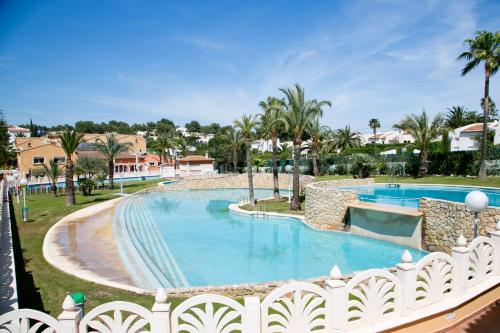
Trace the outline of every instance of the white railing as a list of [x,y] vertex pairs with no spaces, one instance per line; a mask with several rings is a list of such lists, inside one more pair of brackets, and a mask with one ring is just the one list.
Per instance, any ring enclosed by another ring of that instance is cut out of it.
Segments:
[[185,300],[172,310],[164,289],[159,289],[151,310],[130,302],[111,302],[96,307],[80,319],[81,311],[68,295],[64,301],[62,312],[56,320],[44,313],[27,309],[12,311],[0,317],[0,332],[43,332],[86,333],[90,332],[123,333],[141,332],[162,333],[228,333],[233,332],[260,333],[295,332],[299,333],[336,332],[377,332],[411,323],[457,307],[484,292],[500,284],[500,222],[489,237],[479,237],[468,245],[463,235],[459,238],[451,256],[437,252],[428,255],[414,263],[409,252],[405,251],[395,269],[371,269],[345,277],[335,265],[323,287],[309,282],[295,282],[276,288],[265,297],[247,296],[242,303],[226,296],[211,294],[198,295]]

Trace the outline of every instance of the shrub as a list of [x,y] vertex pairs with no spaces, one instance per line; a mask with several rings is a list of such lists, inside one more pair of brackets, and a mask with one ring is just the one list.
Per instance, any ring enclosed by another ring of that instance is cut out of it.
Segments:
[[370,155],[366,154],[354,154],[352,157],[352,161],[351,174],[360,178],[368,178],[375,171],[377,167],[374,160]]
[[335,165],[335,169],[334,169],[336,174],[339,175],[346,175],[348,172],[346,165],[342,164],[337,164],[339,165]]
[[81,192],[82,192],[83,196],[90,196],[93,188],[94,188],[96,184],[92,179],[88,178],[77,181],[79,182],[78,183],[78,187]]
[[44,168],[42,167],[38,167],[31,170],[31,176],[36,177],[42,177],[46,175],[46,172]]

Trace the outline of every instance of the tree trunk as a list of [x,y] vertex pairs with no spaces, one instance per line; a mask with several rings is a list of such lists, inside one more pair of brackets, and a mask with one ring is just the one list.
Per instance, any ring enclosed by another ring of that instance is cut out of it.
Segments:
[[299,184],[300,171],[299,167],[300,161],[301,141],[294,141],[294,154],[293,159],[294,157],[293,176],[293,189],[291,206],[291,210],[300,210],[301,208],[300,200],[299,195],[299,190],[300,182]]
[[68,157],[66,161],[65,175],[66,195],[66,205],[75,205],[76,203],[75,196],[75,192],[73,178],[73,163],[70,157]]
[[273,183],[273,196],[276,200],[280,198],[279,185],[278,164],[277,166],[277,137],[273,135],[272,140],[272,163]]
[[246,146],[246,152],[247,172],[248,177],[249,197],[250,205],[255,206],[254,194],[253,181],[252,167],[251,148],[251,144],[249,140],[245,140]]
[[489,70],[485,67],[485,81],[484,94],[483,113],[484,115],[483,124],[482,143],[480,159],[479,179],[485,180],[487,176],[486,167],[486,161],[488,149],[488,129],[489,107],[489,79],[490,75]]
[[111,161],[108,161],[108,167],[109,179],[110,189],[113,189],[114,187],[114,164],[113,160],[109,160]]
[[311,152],[313,171],[313,176],[317,177],[316,176],[318,175],[318,171],[317,154],[317,149],[316,145],[312,145],[311,148]]
[[237,173],[238,155],[238,151],[237,147],[233,147],[232,152],[232,157],[233,169],[233,173]]
[[427,147],[422,146],[421,149],[419,156],[419,177],[423,177],[427,175],[428,171],[428,167],[427,160],[428,156]]
[[372,144],[372,156],[375,157],[375,152],[376,136],[376,127],[374,127],[373,130],[374,138],[374,142]]
[[56,182],[52,182],[51,187],[51,192],[53,193],[54,197],[57,197],[57,187]]

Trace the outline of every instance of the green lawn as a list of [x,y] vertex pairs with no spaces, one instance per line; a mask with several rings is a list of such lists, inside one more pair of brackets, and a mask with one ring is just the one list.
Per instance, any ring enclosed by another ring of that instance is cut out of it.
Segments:
[[258,200],[256,206],[246,205],[239,207],[242,209],[250,211],[257,211],[274,212],[287,214],[304,215],[303,204],[304,198],[301,198],[302,204],[302,210],[298,211],[290,211],[290,203],[288,202],[288,198],[283,198],[281,199]]
[[[488,177],[486,180],[482,181],[476,178],[463,177],[455,176],[430,176],[421,178],[405,177],[374,176],[376,183],[385,183],[390,182],[405,183],[428,184],[460,185],[479,186],[500,187],[500,177]],[[328,176],[319,176],[314,180],[319,181],[328,180],[347,179],[352,178],[352,176]]]
[[[150,308],[154,301],[154,297],[141,295],[104,286],[78,279],[62,272],[48,264],[43,257],[42,248],[44,237],[49,228],[63,217],[75,211],[96,203],[117,197],[111,193],[119,192],[119,188],[113,191],[109,190],[95,191],[91,197],[84,197],[77,193],[77,206],[66,206],[64,194],[55,198],[49,194],[42,194],[28,195],[27,200],[29,211],[29,218],[28,223],[22,223],[21,208],[14,199],[13,204],[19,237],[20,239],[13,241],[17,247],[18,260],[16,262],[20,307],[27,307],[45,311],[56,317],[61,311],[61,305],[67,293],[79,291],[84,292],[87,297],[86,309],[90,309],[100,304],[114,300],[132,301]],[[156,186],[157,181],[144,181],[142,182],[124,183],[124,192],[131,193],[147,188]],[[19,253],[22,253],[22,259],[19,260]],[[22,251],[19,251],[19,243]]]

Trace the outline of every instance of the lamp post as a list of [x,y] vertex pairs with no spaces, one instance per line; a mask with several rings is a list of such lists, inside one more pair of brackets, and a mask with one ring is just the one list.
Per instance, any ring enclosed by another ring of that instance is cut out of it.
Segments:
[[20,204],[20,200],[19,195],[20,197],[19,186],[17,185],[17,181],[19,177],[19,174],[16,170],[13,174],[14,181],[16,194],[17,199],[17,203]]
[[27,222],[28,216],[28,208],[26,202],[26,189],[28,185],[28,181],[26,178],[22,178],[20,182],[20,186],[22,187],[23,191],[23,202],[22,213],[23,221],[26,222]]
[[487,208],[489,203],[488,197],[483,192],[479,191],[473,191],[468,193],[465,199],[465,205],[470,211],[474,213],[474,237],[475,239],[478,235],[479,213]]
[[288,202],[291,202],[292,184],[292,180],[290,178],[291,172],[293,169],[293,167],[289,165],[286,165],[285,168],[285,172],[289,173],[288,174],[288,180],[289,185],[288,187],[289,189],[288,194]]
[[120,192],[123,196],[123,172],[120,172]]

